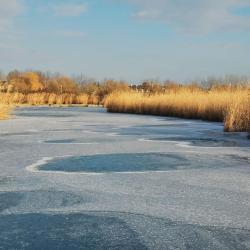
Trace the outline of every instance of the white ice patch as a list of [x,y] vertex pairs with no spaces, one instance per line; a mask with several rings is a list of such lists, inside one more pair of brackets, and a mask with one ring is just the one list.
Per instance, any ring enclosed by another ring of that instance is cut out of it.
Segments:
[[155,140],[143,138],[139,138],[141,139],[138,139],[138,141],[143,142],[161,143],[173,143],[180,146],[185,147],[196,147],[192,145],[191,146],[191,142],[187,142],[183,141],[182,142],[178,141],[170,140],[172,141],[165,139],[167,140]]
[[54,159],[56,157],[45,157],[39,160],[35,163],[26,167],[25,169],[30,172],[41,172],[38,169],[38,167],[46,164],[50,161]]

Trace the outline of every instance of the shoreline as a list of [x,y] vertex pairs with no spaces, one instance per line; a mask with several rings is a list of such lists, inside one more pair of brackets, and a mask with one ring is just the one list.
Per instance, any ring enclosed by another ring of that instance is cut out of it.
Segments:
[[[107,109],[107,113],[128,114],[139,115],[151,116],[160,117],[166,117],[183,119],[188,120],[196,120],[204,122],[221,123],[225,125],[225,122],[222,120],[214,120],[204,119],[201,117],[189,117],[174,115],[167,115],[154,113],[146,112],[138,112],[128,111],[114,110],[111,108],[107,107],[104,105],[86,104],[88,105],[82,104],[37,104],[39,105],[31,104],[20,104],[4,105],[0,104],[0,121],[10,119],[12,115],[11,113],[17,108],[28,107],[26,108],[38,107],[64,108],[68,108],[73,107],[86,108],[90,107],[95,108],[105,108]],[[250,140],[250,132],[246,131],[240,131],[226,130],[224,127],[224,132],[229,133],[246,133],[246,137]]]

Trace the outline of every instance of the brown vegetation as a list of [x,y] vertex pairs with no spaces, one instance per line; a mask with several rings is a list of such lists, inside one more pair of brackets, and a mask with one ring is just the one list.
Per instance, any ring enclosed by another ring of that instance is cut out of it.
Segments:
[[129,88],[127,84],[120,81],[106,80],[100,83],[93,80],[86,80],[82,78],[77,78],[75,79],[57,74],[45,74],[41,72],[33,71],[20,72],[15,70],[8,74],[5,81],[0,81],[0,103],[9,104],[28,104],[32,105],[51,104],[101,104],[102,101],[106,96],[114,91],[121,90],[128,90]]
[[245,131],[249,132],[249,137],[250,135],[250,96],[249,92],[247,96],[246,92],[244,95],[236,95],[234,99],[231,102],[229,107],[228,108],[226,116],[224,122],[225,120],[225,131],[232,132],[237,131],[235,132]]
[[118,92],[110,94],[105,101],[105,105],[109,112],[120,112],[140,114],[144,114],[179,117],[183,118],[200,119],[211,121],[225,121],[225,131],[246,131],[250,132],[249,128],[250,120],[250,102],[249,98],[250,89],[247,87],[238,87],[233,88],[219,89],[217,88],[206,90],[199,88],[180,87],[172,91],[168,91],[161,94],[152,94],[132,91],[126,92]]
[[39,93],[31,93],[25,94],[15,92],[17,93],[0,93],[0,102],[7,105],[12,104],[18,104],[39,105],[46,105],[46,104],[50,105],[75,104],[80,104],[87,105],[88,103],[89,97],[85,94],[74,94],[66,93],[61,95],[53,93],[47,93],[43,92]]

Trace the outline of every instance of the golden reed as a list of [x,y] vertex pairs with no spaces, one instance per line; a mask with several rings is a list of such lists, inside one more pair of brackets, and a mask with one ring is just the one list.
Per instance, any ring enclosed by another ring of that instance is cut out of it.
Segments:
[[212,90],[208,91],[202,90],[198,90],[192,91],[187,89],[183,89],[175,92],[174,91],[162,94],[151,95],[146,93],[141,93],[133,91],[125,92],[118,92],[110,94],[105,100],[104,104],[109,112],[116,112],[127,113],[144,114],[179,117],[193,119],[199,119],[211,121],[220,121],[225,123],[225,131],[245,131],[250,132],[250,93],[249,89],[219,90]]
[[10,109],[12,108],[8,107],[10,106],[0,105],[0,120],[6,119],[9,117]]
[[56,104],[81,104],[85,105],[88,104],[88,99],[89,99],[88,95],[84,94],[74,94],[66,93],[61,95],[52,93],[48,93],[44,92],[40,93],[32,93],[26,94],[15,92],[17,93],[0,93],[0,103],[8,105],[9,104],[18,104],[39,105],[43,105],[47,104],[51,105]]

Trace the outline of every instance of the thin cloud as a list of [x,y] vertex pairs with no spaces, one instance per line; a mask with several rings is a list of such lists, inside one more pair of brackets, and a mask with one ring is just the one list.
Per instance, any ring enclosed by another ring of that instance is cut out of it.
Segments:
[[187,31],[204,32],[208,32],[222,30],[250,30],[250,16],[246,15],[238,15],[233,11],[238,8],[243,8],[250,7],[250,0],[153,0],[123,0],[135,5],[137,8],[137,12],[133,16],[138,19],[143,20],[160,20],[166,23],[175,29]]
[[82,15],[87,12],[87,5],[83,3],[73,3],[69,4],[62,4],[54,5],[53,7],[54,15],[58,16],[69,17],[77,17]]
[[141,10],[137,12],[134,16],[135,17],[141,19],[158,19],[158,18],[161,14],[162,13],[158,10]]

